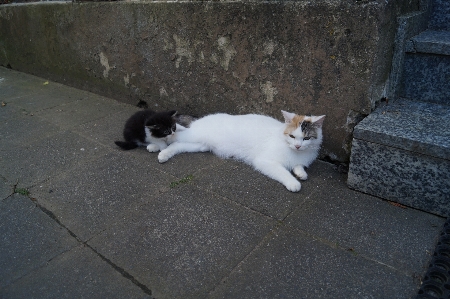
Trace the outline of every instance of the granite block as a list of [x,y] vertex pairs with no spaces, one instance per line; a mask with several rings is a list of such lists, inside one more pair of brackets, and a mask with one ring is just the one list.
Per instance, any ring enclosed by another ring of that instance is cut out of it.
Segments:
[[402,79],[400,83],[400,96],[408,99],[436,103],[446,105],[450,105],[450,55],[440,55],[416,53],[406,53],[404,60],[404,67]]
[[450,55],[450,31],[437,31],[427,30],[412,38],[413,46],[415,52],[424,53],[444,55]]
[[450,30],[450,2],[447,0],[433,0],[432,11],[431,17],[429,23],[429,28],[435,30]]
[[348,184],[351,188],[412,207],[446,217],[450,216],[450,161],[392,147],[362,140],[354,139],[352,145],[351,161],[348,176]]
[[450,127],[450,106],[433,104],[424,102],[393,100],[388,105],[383,104],[356,126],[354,132],[354,138],[383,145],[389,146],[445,160],[450,160],[450,130],[446,129]]
[[398,17],[398,25],[394,43],[395,44],[393,57],[392,58],[392,67],[386,92],[387,98],[397,98],[400,92],[400,88],[399,88],[403,72],[404,54],[408,47],[412,43],[410,39],[427,28],[428,19],[426,11],[419,11],[417,12],[408,14]]

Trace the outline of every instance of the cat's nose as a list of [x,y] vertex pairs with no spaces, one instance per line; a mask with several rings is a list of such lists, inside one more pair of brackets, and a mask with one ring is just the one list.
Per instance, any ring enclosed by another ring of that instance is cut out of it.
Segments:
[[298,149],[302,146],[300,145],[295,145],[295,148]]

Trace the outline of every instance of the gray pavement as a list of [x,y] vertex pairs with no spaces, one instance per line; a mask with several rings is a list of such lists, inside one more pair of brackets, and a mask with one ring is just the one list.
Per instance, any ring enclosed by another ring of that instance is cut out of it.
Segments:
[[413,209],[396,206],[380,199],[348,189],[346,185],[346,175],[338,173],[333,165],[317,161],[309,168],[309,179],[303,183],[300,193],[291,193],[280,184],[256,172],[246,165],[232,160],[222,160],[209,153],[182,154],[163,164],[158,164],[156,153],[149,153],[144,149],[121,151],[113,142],[121,138],[124,121],[139,108],[29,75],[0,67],[0,165],[0,298],[300,298],[412,298],[416,294],[445,219]]

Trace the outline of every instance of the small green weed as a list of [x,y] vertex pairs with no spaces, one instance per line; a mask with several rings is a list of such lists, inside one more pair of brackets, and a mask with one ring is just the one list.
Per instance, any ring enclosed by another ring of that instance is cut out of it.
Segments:
[[14,193],[26,196],[28,196],[30,193],[27,189],[23,188],[15,188],[14,191]]
[[178,181],[171,182],[170,185],[171,188],[174,188],[181,184],[189,183],[193,178],[193,175],[187,175],[187,176],[183,178]]

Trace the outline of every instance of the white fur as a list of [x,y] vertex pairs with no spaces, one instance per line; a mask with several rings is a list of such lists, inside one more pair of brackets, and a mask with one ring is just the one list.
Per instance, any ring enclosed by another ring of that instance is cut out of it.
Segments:
[[[301,183],[290,173],[291,169],[301,180],[308,178],[304,168],[310,165],[317,157],[322,139],[322,133],[321,126],[324,116],[310,118],[320,123],[317,139],[304,140],[300,127],[291,133],[296,139],[284,134],[286,124],[267,116],[251,114],[243,115],[213,114],[200,119],[192,123],[190,127],[177,133],[175,137],[176,141],[160,152],[158,158],[160,163],[165,162],[176,154],[184,152],[201,152],[210,151],[223,158],[235,158],[253,166],[257,170],[271,178],[285,185],[288,190],[295,192],[300,191]],[[282,111],[288,124],[295,114]]]
[[146,143],[141,145],[139,141],[137,141],[139,146],[146,146],[147,150],[150,152],[157,152],[166,148],[167,148],[167,146],[175,141],[175,134],[180,131],[182,131],[186,129],[185,127],[178,124],[176,124],[176,132],[172,132],[172,134],[167,136],[168,137],[160,138],[156,138],[151,135],[150,129],[146,127],[145,129],[146,139],[145,138]]

